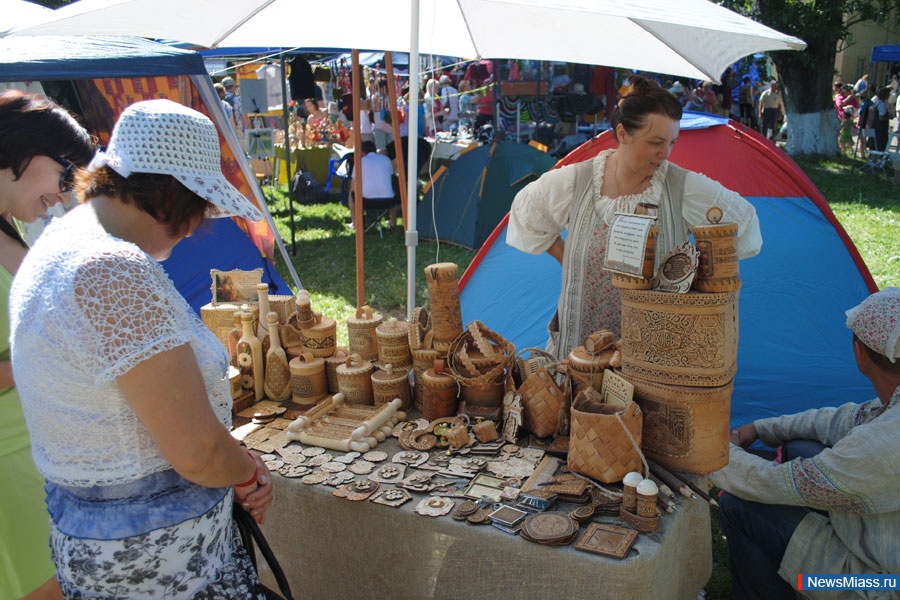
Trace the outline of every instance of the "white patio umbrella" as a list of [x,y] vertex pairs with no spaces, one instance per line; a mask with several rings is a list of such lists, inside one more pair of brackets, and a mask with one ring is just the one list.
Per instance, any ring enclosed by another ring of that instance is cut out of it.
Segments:
[[[478,58],[512,58],[561,61],[628,68],[716,81],[727,66],[748,54],[773,50],[802,50],[807,44],[705,0],[510,0],[341,0],[338,14],[325,5],[318,9],[295,0],[82,0],[54,11],[53,17],[42,23],[14,30],[12,34],[108,34],[173,39],[209,47],[266,46],[409,51],[411,81],[418,81],[418,53]],[[417,244],[415,177],[408,180],[407,236],[408,256],[407,314],[415,307],[415,248]],[[416,173],[415,144],[410,144],[409,172]],[[416,119],[411,119],[409,135],[414,140],[418,132]]]
[[0,25],[0,38],[14,28],[21,28],[47,19],[52,14],[52,10],[42,6],[23,0],[0,0],[0,12],[3,16],[3,21]]

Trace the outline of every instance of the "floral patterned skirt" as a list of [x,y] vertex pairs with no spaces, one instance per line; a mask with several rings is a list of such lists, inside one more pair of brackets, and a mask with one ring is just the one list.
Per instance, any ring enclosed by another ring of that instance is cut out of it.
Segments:
[[[86,509],[83,497],[69,504],[69,513],[78,513],[79,519],[90,518],[90,506],[97,506],[97,514],[93,515],[94,524],[65,534],[72,520],[51,518],[51,551],[64,594],[67,599],[96,598],[128,598],[265,599],[254,569],[242,544],[232,517],[233,494],[229,491],[204,512],[169,525],[138,532],[134,531],[136,523],[155,525],[158,513],[165,512],[169,521],[173,511],[167,511],[168,494],[146,498],[142,505],[146,518],[136,518],[136,512],[126,515],[130,520],[125,527],[109,521],[127,522],[121,509],[117,509],[117,518],[108,511],[117,501],[90,499]],[[53,502],[59,503],[58,491],[47,486],[51,516],[55,518]],[[98,539],[101,526],[103,531],[112,531],[114,539]],[[177,492],[171,498],[184,500],[183,495]]]

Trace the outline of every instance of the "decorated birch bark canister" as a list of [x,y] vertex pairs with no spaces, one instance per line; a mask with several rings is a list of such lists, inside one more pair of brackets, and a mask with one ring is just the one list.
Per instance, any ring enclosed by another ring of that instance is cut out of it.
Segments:
[[713,387],[725,385],[732,380],[736,372],[738,331],[738,292],[716,293],[687,292],[683,294],[644,290],[622,290],[622,372],[630,381],[632,377],[670,385]]
[[739,273],[739,263],[737,253],[737,243],[738,225],[733,223],[705,225],[695,227],[693,231],[696,246],[699,253],[699,266],[693,282],[693,288],[701,292],[723,293],[738,290],[741,286],[741,279]]
[[425,335],[421,343],[421,347],[411,350],[413,360],[414,382],[414,391],[413,395],[415,408],[422,413],[422,404],[424,397],[423,377],[425,372],[434,366],[435,360],[441,358],[446,355],[437,350],[432,347],[433,339],[433,332],[429,330]]
[[391,364],[395,368],[410,367],[413,363],[409,343],[409,322],[390,319],[380,324],[376,328],[378,359],[379,364],[384,365]]
[[657,226],[652,226],[649,228],[641,277],[628,275],[616,272],[612,273],[611,282],[613,286],[623,289],[652,289],[652,280],[655,273],[656,251],[659,230]]
[[430,315],[431,325],[434,332],[434,348],[446,351],[452,342],[463,330],[458,279],[458,266],[453,263],[435,263],[424,268],[429,295],[431,310]]
[[371,362],[362,358],[358,353],[352,353],[343,364],[336,368],[339,390],[344,396],[348,404],[355,404],[374,405],[374,399],[371,375],[374,369]]
[[320,399],[326,396],[328,392],[326,380],[324,360],[306,352],[290,361],[291,400],[298,404],[314,404]]
[[347,321],[349,346],[351,353],[359,354],[363,359],[373,361],[378,360],[378,340],[376,330],[383,321],[381,314],[373,311],[367,304],[357,308],[355,317],[351,316]]
[[375,370],[371,376],[373,389],[374,405],[379,406],[386,404],[398,397],[401,401],[401,410],[408,410],[412,400],[409,382],[409,369],[405,367],[396,368],[389,363],[384,365],[382,369]]
[[291,379],[291,373],[286,354],[280,344],[278,332],[278,316],[276,312],[269,312],[266,316],[267,327],[269,334],[270,345],[266,355],[264,389],[266,395],[270,400],[281,402],[291,397],[292,384]]
[[456,416],[458,407],[457,382],[446,372],[443,360],[438,359],[434,361],[432,368],[427,369],[423,374],[423,397],[421,411],[424,417],[430,420],[445,417]]
[[323,316],[319,313],[313,313],[313,323],[310,327],[301,329],[303,351],[312,353],[316,357],[324,358],[332,355],[336,346],[336,324],[335,320],[329,317]]
[[631,377],[628,381],[634,385],[634,400],[641,407],[644,417],[642,449],[646,457],[669,469],[683,473],[708,474],[728,465],[730,432],[730,401],[733,389],[733,381],[718,387],[692,387],[668,385]]
[[587,388],[592,388],[599,391],[602,385],[604,371],[609,365],[614,353],[611,347],[596,353],[588,352],[584,346],[579,346],[570,351],[568,358],[568,368],[567,372],[572,384],[574,395]]
[[350,353],[348,348],[341,346],[336,348],[333,355],[324,359],[325,365],[325,369],[328,392],[333,394],[340,392],[339,387],[336,369],[339,365],[344,364]]

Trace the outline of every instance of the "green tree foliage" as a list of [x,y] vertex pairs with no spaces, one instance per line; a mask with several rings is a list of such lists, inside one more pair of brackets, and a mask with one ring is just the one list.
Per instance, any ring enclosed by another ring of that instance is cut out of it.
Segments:
[[900,16],[900,0],[723,0],[722,4],[776,30],[799,37],[809,45],[804,51],[776,51],[769,54],[776,67],[785,91],[785,102],[788,113],[809,113],[825,111],[832,108],[831,90],[834,77],[834,64],[837,51],[846,42],[850,26],[861,21],[872,20],[883,24],[896,25]]

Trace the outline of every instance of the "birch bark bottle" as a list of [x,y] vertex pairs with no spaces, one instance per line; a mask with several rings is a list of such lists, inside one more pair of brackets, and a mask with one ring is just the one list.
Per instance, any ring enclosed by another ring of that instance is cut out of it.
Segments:
[[237,367],[237,344],[243,334],[243,331],[241,317],[242,311],[235,311],[234,316],[234,328],[228,333],[228,346],[230,361],[230,365]]
[[291,384],[291,374],[286,354],[280,343],[278,328],[278,313],[269,311],[266,316],[270,341],[270,345],[266,355],[264,388],[265,394],[270,400],[281,402],[290,398],[292,393]]
[[257,332],[257,336],[260,341],[262,341],[268,333],[267,315],[270,311],[268,292],[268,284],[264,283],[258,283],[256,287],[258,295],[258,302],[259,316]]
[[238,367],[241,371],[242,385],[244,389],[252,390],[257,401],[264,397],[264,367],[261,342],[253,331],[252,323],[253,315],[249,312],[245,312],[241,315],[243,334],[237,345]]

